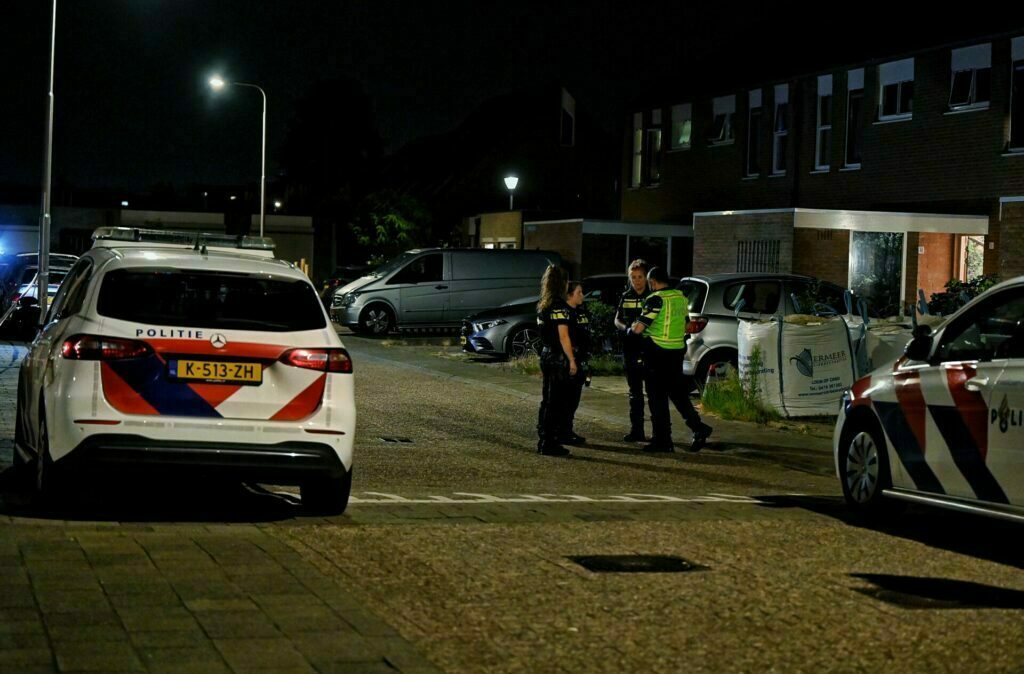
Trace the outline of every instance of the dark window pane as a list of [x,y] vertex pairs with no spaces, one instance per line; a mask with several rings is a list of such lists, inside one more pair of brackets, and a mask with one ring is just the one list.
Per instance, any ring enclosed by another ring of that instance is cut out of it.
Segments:
[[651,237],[629,236],[629,244],[628,259],[633,260],[641,258],[647,261],[651,267],[657,266],[665,268],[668,260],[668,239],[664,237]]
[[1011,136],[1010,147],[1015,148],[1024,148],[1024,100],[1021,99],[1024,95],[1024,62],[1016,62],[1014,65],[1011,100]]
[[901,309],[901,300],[903,257],[903,233],[863,232],[856,231],[851,233],[851,291],[868,302],[869,310],[872,315],[889,316],[899,314]]
[[787,131],[788,127],[787,115],[788,115],[788,103],[780,103],[776,105],[775,112],[775,126],[774,128],[775,132],[783,132]]
[[581,276],[588,276],[605,273],[621,273],[624,283],[626,278],[626,235],[616,235],[584,233],[582,237]]
[[561,113],[560,138],[560,144],[563,146],[572,146],[574,143],[574,119],[566,110],[562,109]]
[[693,270],[693,237],[672,237],[671,241],[672,245],[670,265],[669,271],[671,276],[677,277],[692,274]]
[[900,84],[900,102],[899,111],[901,114],[906,113],[911,113],[913,109],[913,81],[907,81]]
[[308,282],[288,279],[276,280],[261,276],[234,273],[163,269],[123,269],[108,272],[102,280],[97,309],[101,315],[116,319],[155,325],[170,325],[181,327],[258,330],[275,332],[323,329],[326,325],[322,306],[312,286]]
[[899,84],[891,84],[883,87],[882,94],[882,110],[881,115],[884,116],[894,115],[898,113],[899,95]]
[[856,165],[861,163],[862,114],[863,90],[849,91],[848,101],[847,126],[846,165]]
[[788,136],[787,135],[776,136],[774,145],[773,172],[780,173],[786,171],[786,156],[788,140]]
[[647,129],[645,152],[648,159],[646,166],[647,170],[647,174],[646,178],[648,183],[656,183],[660,181],[661,129]]
[[715,116],[711,127],[708,136],[709,141],[714,142],[719,142],[725,140],[727,121],[725,114],[720,114]]
[[975,93],[973,103],[985,103],[990,101],[991,95],[991,68],[983,68],[975,71]]
[[388,281],[388,284],[408,284],[443,281],[443,254],[437,253],[421,256],[413,261]]
[[831,126],[832,122],[832,96],[830,95],[819,97],[819,126]]
[[739,312],[745,313],[774,314],[778,308],[781,295],[781,284],[773,281],[757,281],[736,283],[725,290],[723,299],[726,309],[734,312],[742,299],[743,305]]
[[762,112],[761,108],[757,108],[750,111],[748,131],[747,166],[746,174],[750,176],[759,174],[761,170],[761,152],[760,145]]
[[817,166],[828,166],[830,162],[831,129],[824,129],[819,132],[817,154]]
[[698,313],[702,311],[707,288],[704,283],[697,281],[688,281],[684,280],[679,283],[678,288],[687,298],[691,313]]
[[971,103],[970,97],[972,77],[974,71],[968,70],[953,73],[949,103],[949,107],[954,108],[960,106],[965,106]]

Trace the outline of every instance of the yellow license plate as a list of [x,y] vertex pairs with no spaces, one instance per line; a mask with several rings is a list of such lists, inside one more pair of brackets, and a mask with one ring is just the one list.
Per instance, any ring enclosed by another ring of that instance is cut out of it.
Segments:
[[170,360],[169,367],[171,378],[180,380],[201,381],[211,383],[227,383],[260,384],[262,380],[262,366],[258,363],[247,363],[188,360]]
[[460,337],[460,345],[465,345],[467,342],[467,337],[463,335],[461,336]]

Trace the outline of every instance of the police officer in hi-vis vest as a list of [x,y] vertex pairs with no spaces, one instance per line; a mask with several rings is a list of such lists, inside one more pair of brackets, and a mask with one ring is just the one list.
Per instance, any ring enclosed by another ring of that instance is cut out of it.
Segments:
[[653,267],[647,277],[651,292],[645,303],[642,314],[633,327],[634,332],[645,335],[644,366],[653,430],[651,443],[643,447],[644,451],[659,452],[673,452],[670,415],[668,403],[670,399],[694,433],[688,451],[698,452],[704,445],[713,428],[703,423],[689,400],[689,388],[686,384],[682,369],[685,352],[686,325],[688,318],[688,301],[681,291],[668,288],[668,274],[660,268]]
[[538,415],[537,431],[539,436],[538,453],[551,456],[568,456],[569,452],[560,442],[560,434],[565,430],[568,423],[568,410],[572,398],[571,379],[578,375],[579,370],[570,335],[571,309],[566,301],[567,279],[565,272],[559,266],[551,265],[546,270],[541,281],[540,299],[537,305],[537,321],[544,346],[540,357],[543,380],[542,399]]
[[647,262],[642,259],[637,259],[630,264],[627,270],[630,287],[621,295],[613,322],[622,335],[624,364],[629,392],[629,404],[630,432],[622,438],[626,442],[641,442],[646,441],[644,429],[644,395],[643,338],[631,329],[635,321],[640,317],[644,303],[649,294],[646,276],[649,270]]

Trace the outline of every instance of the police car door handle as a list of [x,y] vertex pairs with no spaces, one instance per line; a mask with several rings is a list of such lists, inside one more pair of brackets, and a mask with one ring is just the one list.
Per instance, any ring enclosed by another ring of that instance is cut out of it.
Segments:
[[968,380],[965,384],[965,388],[969,391],[978,392],[989,386],[989,377],[982,377],[980,378],[976,377]]
[[436,284],[435,289],[440,290],[444,289],[448,289],[448,285],[437,285]]

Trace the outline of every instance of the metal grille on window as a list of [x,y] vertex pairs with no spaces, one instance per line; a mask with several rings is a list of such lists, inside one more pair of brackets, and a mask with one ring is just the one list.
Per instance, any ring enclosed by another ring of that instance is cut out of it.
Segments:
[[737,255],[736,268],[737,272],[760,272],[777,273],[779,269],[780,240],[748,240],[737,242]]

